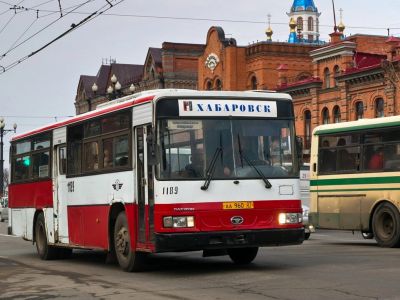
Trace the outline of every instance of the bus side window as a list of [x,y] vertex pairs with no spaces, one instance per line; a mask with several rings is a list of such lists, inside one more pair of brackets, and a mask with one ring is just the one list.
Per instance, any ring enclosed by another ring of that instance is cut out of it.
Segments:
[[67,164],[66,157],[66,147],[63,147],[59,148],[59,174],[61,175],[65,175],[66,173],[66,162]]

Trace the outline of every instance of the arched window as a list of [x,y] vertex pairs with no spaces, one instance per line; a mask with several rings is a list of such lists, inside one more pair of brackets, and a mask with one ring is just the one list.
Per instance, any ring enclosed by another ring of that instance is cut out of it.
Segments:
[[302,17],[298,17],[297,20],[297,30],[301,30],[302,32],[303,28],[303,19]]
[[364,106],[362,101],[359,101],[355,103],[355,118],[356,120],[363,119],[364,110]]
[[329,68],[325,68],[324,73],[324,78],[325,88],[330,88],[330,73]]
[[252,76],[251,81],[251,89],[253,90],[257,90],[258,86],[257,80],[256,76]]
[[329,124],[329,112],[328,108],[325,107],[322,111],[322,124]]
[[340,74],[340,70],[339,66],[336,65],[334,68],[334,83],[336,88],[338,85],[338,80],[337,78]]
[[375,117],[377,118],[384,117],[384,100],[381,98],[377,98],[375,102]]
[[219,90],[218,91],[222,90],[222,83],[220,79],[217,79],[215,83],[215,90]]
[[207,81],[206,84],[206,90],[212,90],[212,85],[211,81]]
[[313,31],[314,29],[314,21],[312,17],[309,17],[308,20],[308,31]]
[[333,110],[333,117],[334,123],[340,123],[341,121],[341,115],[340,108],[339,106],[335,106]]

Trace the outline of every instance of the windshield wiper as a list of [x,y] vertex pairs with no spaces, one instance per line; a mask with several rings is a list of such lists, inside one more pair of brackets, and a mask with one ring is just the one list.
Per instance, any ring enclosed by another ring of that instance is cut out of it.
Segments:
[[243,151],[241,147],[240,138],[239,133],[238,136],[238,143],[240,159],[242,160],[244,159],[247,164],[253,168],[262,179],[264,181],[265,185],[266,188],[269,189],[273,186],[271,184],[269,181],[259,169],[249,160],[247,158],[243,153]]
[[217,159],[219,154],[222,153],[222,147],[217,147],[215,151],[212,159],[206,171],[206,179],[203,185],[202,187],[201,185],[201,190],[207,190],[211,181],[213,175],[215,171],[215,167]]

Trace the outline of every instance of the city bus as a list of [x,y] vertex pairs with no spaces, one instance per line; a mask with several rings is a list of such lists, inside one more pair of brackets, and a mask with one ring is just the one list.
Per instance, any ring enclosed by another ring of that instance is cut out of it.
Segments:
[[276,93],[173,90],[154,90],[131,95],[101,105],[95,110],[13,137],[11,145],[11,183],[9,187],[10,226],[12,234],[36,243],[37,253],[43,260],[68,257],[74,249],[101,249],[114,256],[124,271],[135,271],[144,268],[147,253],[203,250],[203,256],[228,255],[235,264],[252,263],[260,246],[294,245],[303,243],[302,211],[299,193],[299,146],[296,141],[292,100],[289,95]]
[[313,130],[311,153],[311,180],[310,184],[311,200],[309,219],[310,223],[318,228],[352,230],[362,231],[364,237],[374,237],[378,244],[383,247],[396,247],[400,246],[400,134],[400,116],[369,119],[363,119],[356,121],[318,126]]

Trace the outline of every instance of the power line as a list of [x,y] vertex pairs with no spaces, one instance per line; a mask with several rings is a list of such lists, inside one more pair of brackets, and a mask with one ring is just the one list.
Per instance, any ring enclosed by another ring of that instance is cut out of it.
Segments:
[[126,0],[121,0],[112,5],[105,9],[103,8],[108,6],[108,4],[103,6],[93,13],[82,20],[77,24],[72,24],[70,29],[69,29],[46,44],[40,48],[34,51],[30,54],[23,57],[17,60],[5,67],[4,66],[0,66],[2,68],[2,72],[0,72],[0,75],[5,73],[7,71],[15,67],[24,61],[35,55],[49,46],[55,42],[73,31],[94,19],[115,6],[125,1]]
[[[51,22],[43,28],[33,34],[18,44],[11,48],[6,52],[0,55],[0,60],[6,56],[9,53],[25,43],[34,37],[48,28],[60,20],[63,17],[61,17],[60,17],[55,20]],[[88,0],[78,5],[72,10],[68,12],[63,16],[64,17],[71,13],[77,9],[81,7],[90,2],[95,1],[93,0]]]
[[[190,21],[196,21],[219,22],[236,23],[259,24],[264,24],[267,22],[263,21],[242,20],[230,19],[223,19],[205,18],[183,17],[166,16],[152,15],[125,14],[109,13],[103,13],[102,15],[106,16],[121,17],[139,18],[158,19],[177,20]],[[347,24],[346,28],[351,29],[358,29],[379,30],[396,29],[400,29],[400,27],[380,27],[358,26],[348,26]],[[286,22],[271,22],[271,25],[282,25],[286,26],[289,24]],[[83,12],[75,11],[71,14],[89,15],[89,12]],[[40,12],[53,13],[57,13],[60,11],[50,10],[39,10]],[[328,25],[320,24],[319,27],[332,27],[332,25]]]

